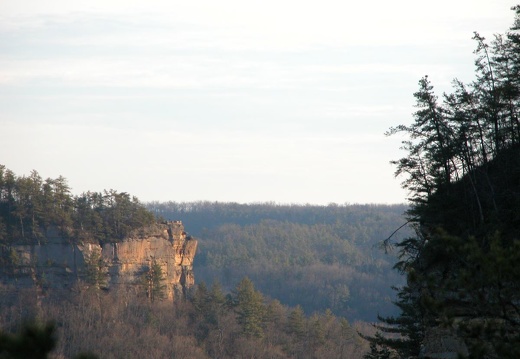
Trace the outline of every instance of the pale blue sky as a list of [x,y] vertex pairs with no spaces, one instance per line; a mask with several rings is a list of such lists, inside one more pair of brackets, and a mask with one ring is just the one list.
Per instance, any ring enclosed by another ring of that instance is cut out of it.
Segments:
[[473,30],[489,38],[512,25],[514,1],[498,0],[380,1],[199,1],[16,1],[0,1],[0,162],[21,176],[36,168],[44,178],[65,175],[75,193],[112,188],[138,196],[142,200],[180,201],[207,200],[247,202],[272,201],[283,203],[403,203],[406,196],[388,161],[400,157],[399,138],[386,138],[383,133],[391,126],[411,122],[417,81],[428,73],[439,94],[448,90],[454,76],[469,82],[473,75]]

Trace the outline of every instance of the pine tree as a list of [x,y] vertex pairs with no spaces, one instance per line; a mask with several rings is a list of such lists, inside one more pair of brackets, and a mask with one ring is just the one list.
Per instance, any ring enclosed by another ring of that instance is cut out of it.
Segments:
[[300,339],[305,335],[305,330],[306,322],[304,313],[302,308],[298,304],[289,314],[287,324],[289,332],[295,336]]
[[108,284],[108,268],[107,264],[101,256],[101,252],[96,250],[92,250],[91,252],[85,255],[86,278],[86,282],[94,288],[99,289],[106,288]]
[[163,272],[162,267],[157,261],[155,257],[151,257],[150,265],[147,270],[145,274],[146,286],[146,291],[148,297],[152,303],[158,300],[163,300],[166,296],[166,285],[164,284],[165,276]]
[[397,167],[396,175],[404,175],[403,188],[410,190],[412,207],[408,214],[409,220],[416,229],[416,236],[396,243],[400,251],[400,260],[395,267],[407,277],[407,285],[399,289],[397,304],[401,310],[399,317],[384,317],[372,342],[371,351],[366,358],[395,354],[402,358],[418,355],[420,345],[428,328],[441,325],[452,326],[456,318],[457,328],[463,335],[472,355],[508,358],[517,358],[520,339],[520,313],[518,306],[520,291],[517,279],[520,275],[518,252],[520,247],[518,211],[520,204],[520,123],[518,119],[520,103],[520,36],[517,31],[520,23],[520,6],[515,6],[516,18],[512,30],[505,36],[497,35],[490,45],[476,32],[474,38],[477,43],[476,80],[468,86],[454,80],[454,93],[445,95],[443,103],[438,103],[428,79],[424,77],[419,83],[419,90],[415,95],[419,110],[414,114],[415,122],[409,126],[402,125],[391,129],[388,134],[403,132],[409,136],[403,143],[408,156],[393,162]]
[[43,325],[35,323],[25,324],[22,331],[16,335],[5,334],[0,331],[0,358],[24,359],[28,358],[39,359],[46,359],[56,345],[55,333],[55,328],[54,324],[50,323]]
[[256,291],[252,282],[249,278],[245,277],[239,283],[235,289],[235,293],[234,298],[238,323],[242,326],[242,331],[246,336],[261,337],[264,335],[263,329],[263,325],[265,314],[264,298],[260,292]]

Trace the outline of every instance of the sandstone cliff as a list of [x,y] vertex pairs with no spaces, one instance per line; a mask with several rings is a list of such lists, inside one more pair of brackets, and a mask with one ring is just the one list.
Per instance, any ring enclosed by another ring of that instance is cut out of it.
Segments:
[[[172,300],[177,296],[182,295],[194,284],[193,263],[197,247],[197,240],[186,235],[183,224],[179,221],[156,225],[136,231],[122,241],[114,243],[71,243],[62,238],[55,230],[47,231],[46,242],[39,245],[12,245],[10,256],[12,265],[2,270],[2,282],[13,283],[20,287],[38,286],[42,288],[65,289],[71,288],[78,284],[97,285],[108,288],[122,288],[134,292],[142,291],[143,278],[149,270],[153,261],[161,267],[164,278],[165,293],[167,298]],[[92,273],[97,274],[97,279],[92,280]]]

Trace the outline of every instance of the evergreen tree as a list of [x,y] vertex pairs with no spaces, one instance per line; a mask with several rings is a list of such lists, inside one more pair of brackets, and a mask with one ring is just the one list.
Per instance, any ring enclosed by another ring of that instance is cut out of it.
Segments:
[[0,358],[13,359],[25,359],[29,358],[38,359],[46,359],[56,345],[56,340],[54,336],[55,328],[53,324],[40,325],[36,323],[25,325],[21,332],[16,335],[5,334],[0,332]]
[[106,288],[108,284],[108,267],[106,263],[102,257],[100,252],[96,250],[92,250],[91,252],[85,255],[86,277],[86,282],[95,288],[98,289]]
[[235,289],[234,299],[237,316],[237,322],[241,325],[243,333],[247,336],[258,337],[262,337],[264,334],[262,325],[263,325],[265,314],[264,299],[261,293],[255,290],[254,286],[251,280],[246,277],[240,281]]
[[51,226],[58,229],[64,237],[72,241],[92,240],[103,241],[118,241],[126,237],[135,229],[150,225],[155,222],[154,215],[145,208],[136,197],[130,197],[129,193],[112,190],[103,193],[89,192],[73,197],[70,192],[70,188],[65,178],[61,175],[56,179],[47,178],[44,182],[37,171],[33,170],[29,176],[18,177],[11,171],[0,165],[0,243],[6,246],[10,242],[40,243],[45,237],[45,233]]
[[158,300],[163,300],[166,296],[166,285],[164,284],[165,276],[163,272],[162,267],[156,260],[154,257],[152,257],[148,269],[145,274],[146,288],[146,292],[148,297],[152,303]]
[[209,303],[209,308],[207,308],[205,317],[207,321],[214,325],[218,327],[220,326],[220,319],[224,312],[226,305],[226,297],[219,282],[215,281],[212,285],[208,295]]
[[296,306],[289,314],[287,323],[288,331],[294,335],[298,338],[302,338],[305,334],[305,329],[306,323],[305,316],[303,310],[300,306]]
[[367,357],[387,356],[395,352],[402,358],[418,355],[420,346],[428,328],[441,325],[451,327],[456,319],[456,326],[474,357],[518,358],[520,343],[520,312],[517,306],[520,296],[517,278],[520,274],[518,253],[520,224],[517,214],[520,203],[520,143],[519,100],[520,96],[519,65],[519,35],[516,31],[520,22],[520,6],[515,6],[516,17],[512,30],[504,36],[497,35],[490,45],[476,32],[473,39],[477,42],[475,66],[476,80],[468,86],[454,80],[454,93],[445,95],[443,104],[438,104],[427,78],[423,78],[415,95],[419,109],[411,126],[400,126],[391,129],[388,133],[404,132],[409,138],[403,143],[408,156],[393,162],[397,166],[396,175],[406,175],[402,186],[411,192],[412,207],[408,215],[416,230],[417,236],[395,243],[400,251],[400,260],[395,267],[407,277],[407,285],[399,289],[397,304],[401,310],[400,316],[381,318],[383,324],[377,325],[380,332],[372,339],[371,353]]
[[321,318],[317,315],[313,315],[309,320],[309,343],[311,350],[315,351],[325,343],[325,337],[326,339],[325,330]]

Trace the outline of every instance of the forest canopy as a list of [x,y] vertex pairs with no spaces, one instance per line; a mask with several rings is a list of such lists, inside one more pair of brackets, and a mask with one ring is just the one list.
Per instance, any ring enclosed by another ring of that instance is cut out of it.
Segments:
[[154,215],[143,206],[136,197],[131,197],[127,192],[119,192],[112,189],[101,192],[85,192],[80,195],[72,195],[66,179],[62,175],[55,179],[49,178],[44,180],[35,169],[29,176],[18,176],[3,165],[0,165],[0,246],[7,246],[14,243],[39,243],[46,240],[46,231],[52,227],[57,228],[63,236],[72,241],[83,239],[98,241],[117,241],[122,239],[134,229],[152,224],[155,220]]
[[[196,280],[211,283],[216,280],[226,288],[233,288],[246,274],[262,293],[291,306],[300,305],[306,313],[322,312],[328,309],[351,320],[376,320],[377,313],[381,311],[397,313],[391,302],[394,294],[389,286],[402,284],[402,278],[391,268],[396,256],[386,254],[378,245],[405,222],[404,212],[409,208],[405,205],[378,205],[374,204],[286,205],[271,203],[257,203],[247,204],[212,202],[160,202],[148,203],[147,207],[158,216],[182,220],[187,230],[200,240],[194,267]],[[410,231],[402,230],[395,238],[403,238]]]

